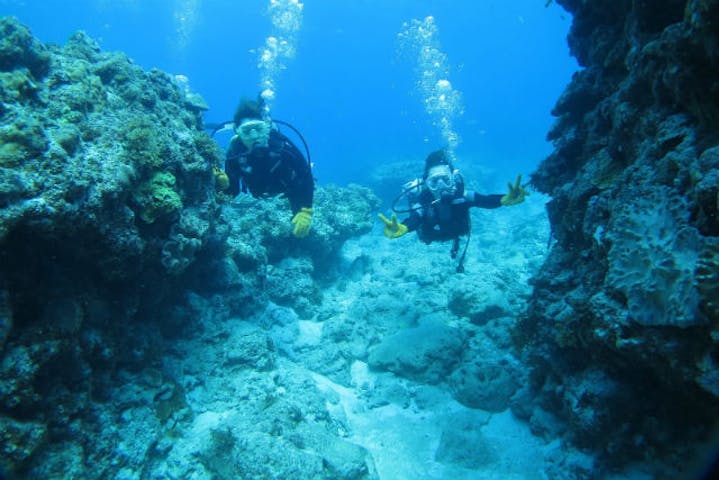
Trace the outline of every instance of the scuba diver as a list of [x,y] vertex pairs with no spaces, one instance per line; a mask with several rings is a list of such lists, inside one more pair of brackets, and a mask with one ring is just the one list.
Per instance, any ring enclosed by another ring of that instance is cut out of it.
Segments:
[[[292,212],[293,235],[298,238],[307,237],[311,227],[314,184],[307,146],[299,132],[287,123],[270,119],[262,114],[265,110],[263,100],[259,96],[257,100],[243,99],[238,106],[231,125],[235,133],[227,150],[224,173],[218,169],[215,171],[218,187],[234,197],[241,192],[250,193],[254,198],[283,194],[288,198]],[[307,160],[295,145],[274,124],[276,123],[286,125],[295,131],[303,142],[307,156]],[[213,134],[221,129],[216,128]]]
[[[460,237],[466,235],[467,239],[456,269],[459,274],[464,271],[463,264],[471,232],[469,209],[475,207],[490,209],[522,203],[528,193],[521,184],[521,174],[514,185],[509,182],[509,192],[505,194],[482,195],[472,191],[465,191],[463,180],[458,170],[454,168],[445,150],[437,150],[426,157],[423,177],[411,181],[404,185],[402,193],[394,200],[392,207],[393,212],[391,220],[379,213],[379,218],[384,224],[384,235],[391,239],[398,238],[412,231],[417,231],[418,236],[423,242],[428,244],[434,241],[453,241],[451,252],[452,259],[456,258],[459,250]],[[410,207],[405,210],[396,210],[396,203],[406,195]],[[409,213],[408,217],[401,222],[397,222],[397,213]]]

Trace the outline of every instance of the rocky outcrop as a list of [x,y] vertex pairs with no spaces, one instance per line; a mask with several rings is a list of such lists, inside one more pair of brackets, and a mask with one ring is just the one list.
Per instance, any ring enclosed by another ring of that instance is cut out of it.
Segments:
[[515,339],[533,368],[533,391],[537,398],[533,424],[537,431],[554,429],[540,418],[546,415],[564,420],[569,437],[578,445],[600,451],[605,462],[620,464],[642,458],[668,458],[669,454],[691,453],[677,445],[700,440],[715,426],[719,404],[719,307],[719,107],[719,3],[715,0],[664,0],[657,2],[559,0],[574,17],[568,45],[581,66],[552,112],[558,117],[548,136],[555,149],[532,176],[533,186],[553,197],[547,206],[555,242],[543,267],[533,281],[534,291],[525,317]]
[[[64,46],[44,46],[16,19],[0,18],[0,452],[0,473],[26,478],[77,478],[188,477],[200,458],[209,477],[226,473],[212,448],[230,445],[238,459],[249,449],[264,448],[277,433],[277,426],[249,421],[232,433],[218,426],[212,436],[197,415],[206,403],[180,367],[169,368],[178,341],[207,331],[223,355],[212,370],[221,378],[225,370],[241,370],[265,386],[238,399],[230,384],[226,409],[248,420],[253,416],[236,413],[237,401],[259,416],[269,405],[254,402],[281,388],[271,380],[269,371],[280,370],[273,345],[261,328],[231,329],[222,322],[233,316],[250,314],[272,300],[301,309],[313,306],[317,272],[328,272],[344,240],[369,230],[376,198],[361,187],[321,189],[316,196],[315,229],[303,242],[292,238],[289,207],[283,199],[226,198],[216,193],[213,168],[222,165],[222,151],[203,130],[201,112],[205,103],[180,80],[158,70],[144,71],[123,54],[102,52],[96,42],[80,32],[73,35]],[[313,430],[295,434],[315,450],[327,449],[325,456],[304,454],[301,443],[272,446],[287,453],[286,457],[265,459],[246,475],[293,476],[291,456],[312,465],[314,478],[372,478],[364,452],[330,433],[322,399],[318,399],[320,421],[303,423],[294,406],[278,407],[277,417]],[[173,473],[161,474],[157,459],[166,456],[184,435],[188,451],[179,452]],[[209,435],[206,445],[194,445],[193,435]],[[289,275],[300,281],[289,286],[280,281]],[[307,387],[297,385],[300,397]],[[201,348],[197,359],[208,353]]]
[[[29,255],[9,260],[27,269],[34,260],[29,252],[50,243],[57,252],[55,258],[72,258],[75,263],[91,257],[97,265],[95,274],[102,279],[126,281],[151,267],[179,274],[191,261],[211,226],[209,215],[214,198],[212,166],[220,163],[220,151],[203,131],[200,110],[186,102],[185,95],[171,76],[157,70],[145,72],[123,54],[101,52],[96,42],[79,32],[63,47],[47,47],[34,40],[27,28],[6,17],[0,24],[3,39],[0,48],[2,87],[0,93],[2,124],[0,131],[0,241],[14,252],[23,247]],[[42,259],[47,267],[53,260]]]
[[171,76],[157,70],[144,71],[123,54],[102,52],[96,42],[82,33],[74,34],[65,46],[44,46],[17,20],[3,17],[0,21],[0,271],[0,355],[0,415],[3,419],[2,445],[15,453],[1,462],[11,473],[76,430],[90,436],[99,419],[92,407],[111,398],[113,376],[122,368],[139,369],[143,365],[156,365],[162,354],[159,322],[146,320],[172,299],[185,271],[210,237],[216,207],[212,166],[220,164],[219,150],[202,130],[201,110],[189,104]]

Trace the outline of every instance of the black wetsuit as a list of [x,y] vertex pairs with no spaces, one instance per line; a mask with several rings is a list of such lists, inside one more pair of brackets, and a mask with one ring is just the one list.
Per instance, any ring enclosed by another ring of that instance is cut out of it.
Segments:
[[257,147],[250,153],[239,138],[234,138],[228,149],[225,165],[225,171],[229,179],[229,195],[236,196],[240,191],[247,192],[256,197],[284,194],[289,200],[293,214],[298,212],[302,208],[312,208],[313,201],[314,183],[310,166],[307,161],[298,149],[287,137],[274,128],[270,133],[268,147]]
[[401,221],[411,231],[417,231],[419,238],[424,242],[428,244],[434,241],[445,241],[458,239],[461,235],[467,235],[470,230],[469,208],[474,207],[489,209],[501,207],[502,194],[483,195],[470,191],[436,201],[429,190],[423,190],[413,204],[415,208],[407,219]]

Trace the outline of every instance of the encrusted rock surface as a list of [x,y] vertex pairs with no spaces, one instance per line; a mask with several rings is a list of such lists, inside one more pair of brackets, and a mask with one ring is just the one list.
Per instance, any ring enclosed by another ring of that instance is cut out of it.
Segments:
[[547,410],[567,423],[569,436],[579,445],[599,451],[609,463],[621,464],[639,459],[693,453],[680,445],[684,442],[701,439],[715,426],[719,404],[719,377],[716,372],[719,355],[719,255],[719,142],[717,138],[719,123],[719,3],[715,0],[664,0],[655,2],[558,0],[574,17],[568,43],[581,66],[553,110],[558,119],[548,135],[556,148],[532,176],[533,186],[552,197],[548,210],[555,243],[540,273],[533,279],[534,291],[516,340],[532,367],[537,419]]
[[[372,478],[371,461],[364,449],[345,442],[334,432],[323,400],[290,365],[280,362],[273,342],[286,337],[296,315],[267,330],[251,324],[222,324],[229,316],[263,311],[270,300],[298,307],[312,307],[319,277],[332,274],[331,266],[345,240],[370,230],[376,198],[366,189],[328,187],[317,192],[315,230],[304,242],[292,238],[289,205],[282,199],[227,198],[216,194],[213,167],[222,166],[222,151],[203,130],[203,102],[176,79],[158,70],[144,71],[123,54],[102,52],[96,42],[80,31],[63,46],[44,46],[15,18],[0,18],[0,452],[0,473],[26,478],[234,478],[238,475],[297,478],[300,464],[308,466],[302,478]],[[266,280],[295,274],[300,283],[264,289]],[[187,367],[170,354],[179,350],[195,360]],[[205,397],[197,376],[218,386]],[[217,451],[226,457],[230,450],[236,463],[218,464]],[[178,341],[201,337],[186,350]],[[238,467],[250,453],[253,466]],[[226,382],[229,371],[242,386]],[[288,401],[278,398],[288,392]]]

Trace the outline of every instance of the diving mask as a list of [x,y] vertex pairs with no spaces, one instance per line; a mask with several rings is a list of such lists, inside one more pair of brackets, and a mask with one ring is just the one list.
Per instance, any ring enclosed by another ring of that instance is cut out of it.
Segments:
[[257,147],[267,147],[271,128],[269,122],[257,119],[243,121],[237,128],[237,134],[244,145],[250,150],[252,150]]
[[424,182],[427,187],[436,199],[446,195],[454,195],[456,188],[455,175],[448,165],[439,165],[430,170]]

